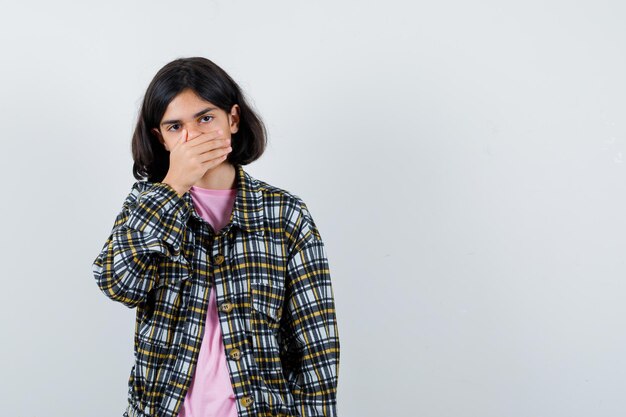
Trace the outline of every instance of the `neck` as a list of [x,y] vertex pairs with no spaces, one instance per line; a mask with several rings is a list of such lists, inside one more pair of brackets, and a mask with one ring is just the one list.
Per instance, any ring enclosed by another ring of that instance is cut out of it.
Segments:
[[233,165],[227,161],[225,161],[215,167],[208,170],[194,185],[198,187],[212,189],[231,189],[236,188],[236,171],[234,165]]

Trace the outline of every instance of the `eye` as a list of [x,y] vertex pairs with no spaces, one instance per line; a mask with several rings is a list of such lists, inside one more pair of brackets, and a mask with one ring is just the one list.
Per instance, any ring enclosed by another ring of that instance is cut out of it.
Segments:
[[178,126],[178,124],[174,124],[172,125],[166,130],[170,131],[174,131],[177,129],[172,129],[176,126]]
[[204,120],[208,118],[213,119],[213,116],[209,115],[204,115],[206,116],[203,116],[200,120],[204,122],[209,122],[209,120]]

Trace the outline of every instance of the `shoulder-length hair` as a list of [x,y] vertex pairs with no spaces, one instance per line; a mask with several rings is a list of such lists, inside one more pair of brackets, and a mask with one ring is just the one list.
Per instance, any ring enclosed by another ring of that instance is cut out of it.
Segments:
[[202,57],[179,58],[167,64],[159,70],[149,85],[145,94],[132,140],[133,174],[136,179],[161,183],[169,169],[169,153],[152,131],[152,128],[158,128],[169,103],[182,91],[189,88],[205,100],[214,104],[229,114],[233,105],[238,104],[240,108],[238,131],[232,135],[232,150],[228,155],[226,160],[233,164],[246,165],[260,158],[266,148],[267,134],[264,123],[247,102],[239,85],[220,67],[208,59]]

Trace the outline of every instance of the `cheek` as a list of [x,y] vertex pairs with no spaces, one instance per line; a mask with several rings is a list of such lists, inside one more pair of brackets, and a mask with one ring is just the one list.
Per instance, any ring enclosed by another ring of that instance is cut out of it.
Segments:
[[171,149],[175,146],[177,138],[175,137],[171,134],[165,134],[163,138],[165,143],[163,144],[166,145],[166,149]]

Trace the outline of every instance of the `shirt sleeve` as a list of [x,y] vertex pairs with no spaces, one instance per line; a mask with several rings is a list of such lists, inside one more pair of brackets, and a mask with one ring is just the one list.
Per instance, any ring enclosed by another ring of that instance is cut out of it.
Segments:
[[295,234],[297,238],[288,262],[287,270],[285,307],[281,322],[284,361],[299,415],[303,417],[323,416],[336,417],[336,396],[337,390],[340,347],[333,292],[328,262],[320,234],[305,204],[301,202],[302,207]]
[[[113,228],[102,249],[94,261],[92,268],[95,279],[101,291],[112,300],[120,302],[130,308],[136,307],[145,300],[148,293],[155,285],[166,284],[158,282],[158,273],[159,263],[165,260],[170,268],[184,268],[189,265],[181,253],[181,247],[184,229],[189,213],[185,202],[172,187],[164,183],[154,183],[147,187],[139,180],[133,186],[114,222]],[[177,275],[169,274],[170,278]]]

